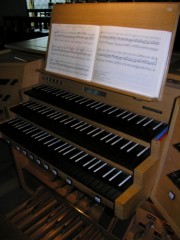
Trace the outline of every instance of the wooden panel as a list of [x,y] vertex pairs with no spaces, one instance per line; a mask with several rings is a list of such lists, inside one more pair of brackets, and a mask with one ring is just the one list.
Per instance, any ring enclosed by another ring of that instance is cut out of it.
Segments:
[[79,4],[57,5],[59,4],[53,6],[52,18],[51,23],[82,24],[112,25],[137,28],[154,29],[170,31],[174,31],[175,25],[174,23],[177,21],[177,17],[179,13],[179,5],[175,3],[112,3],[93,3],[87,4]]
[[[39,57],[25,54],[21,53],[17,53],[9,51],[0,51],[0,102],[3,108],[6,107],[6,108],[12,106],[10,105],[18,104],[20,100],[19,93],[19,91],[26,87],[30,87],[34,84],[39,82],[39,73],[35,70],[43,68],[42,67],[42,65],[44,61]],[[4,120],[7,116],[5,113],[1,113],[0,118],[0,120]]]
[[[158,162],[158,158],[153,155],[148,158],[136,168],[134,170],[134,176],[133,185],[131,186],[124,192],[115,200],[115,215],[120,217],[121,219],[125,219],[133,213],[137,207],[141,205],[145,200],[147,200],[151,193],[151,191],[155,178],[157,170]],[[161,147],[157,145],[153,152],[157,153],[159,152],[158,148]]]
[[169,239],[174,240],[178,240],[178,237],[175,235],[173,230],[169,224],[162,219],[159,215],[157,210],[152,207],[148,201],[146,205],[146,206],[149,205],[150,206],[147,210],[145,206],[137,209],[136,212],[134,219],[129,228],[129,230],[123,240],[128,240],[139,239],[143,240],[162,239],[167,240]]
[[[169,132],[168,138],[166,143],[165,150],[162,157],[163,159],[161,162],[159,170],[157,176],[160,176],[156,180],[155,185],[153,189],[151,198],[156,206],[167,220],[174,230],[180,238],[180,207],[179,209],[180,203],[180,190],[171,180],[167,175],[175,171],[180,170],[180,150],[176,149],[174,145],[178,143],[180,146],[180,98],[178,98],[173,115],[172,120],[171,126]],[[174,193],[174,200],[172,198]]]

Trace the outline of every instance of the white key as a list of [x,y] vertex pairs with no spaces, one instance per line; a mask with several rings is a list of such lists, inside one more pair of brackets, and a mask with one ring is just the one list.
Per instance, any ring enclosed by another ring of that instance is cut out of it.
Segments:
[[153,126],[153,130],[155,130],[160,127],[163,123],[162,122],[160,123],[154,127]]
[[45,108],[47,109],[39,110],[38,113],[41,113],[43,115],[44,114],[52,111],[53,110],[49,108]]
[[53,119],[60,115],[60,112],[55,112],[55,114],[50,116],[50,119]]
[[97,164],[101,162],[101,160],[100,160],[88,167],[89,170],[96,166]]
[[[30,136],[33,137],[34,137],[42,133],[44,131],[40,131],[39,129],[35,129],[39,131],[38,132]],[[31,133],[32,133],[32,132],[31,131]],[[26,132],[26,134],[27,134],[27,133]]]
[[98,102],[94,101],[90,103],[85,106],[89,107],[94,104]]
[[115,108],[115,109],[109,112],[108,115],[109,115],[119,110],[119,108]]
[[112,109],[114,109],[114,107],[112,106],[110,107],[106,108],[108,109],[103,110],[104,113]]
[[121,150],[125,148],[127,146],[133,142],[131,141],[128,142],[121,147],[120,148]]
[[127,150],[127,152],[129,152],[133,150],[133,149],[139,145],[137,142],[136,144],[132,146],[132,147]]
[[27,128],[22,131],[22,132],[26,132],[30,130],[36,128],[34,126],[30,125],[31,126]]
[[50,136],[49,133],[48,135],[43,137],[37,140],[40,141],[41,141],[45,139]]
[[87,135],[89,135],[98,130],[100,129],[98,128],[96,128],[87,133]]
[[108,143],[114,139],[115,138],[119,136],[116,135],[110,138],[111,139],[106,140],[106,143]]
[[95,107],[99,102],[95,101],[94,104],[91,105],[91,108]]
[[74,124],[70,126],[71,128],[75,127],[80,124],[82,123],[82,121],[78,121],[80,122]]
[[72,93],[68,93],[63,96],[61,97],[64,98],[66,99],[68,96],[72,96]]
[[27,108],[32,110],[36,110],[43,107],[42,105],[36,104],[35,103],[29,106],[28,104]]
[[[63,123],[67,121],[73,117],[66,117],[66,118],[59,121],[62,123]],[[67,116],[67,115],[66,114],[66,116]]]
[[103,107],[107,105],[103,103],[102,104],[94,109],[98,110]]
[[58,149],[60,149],[66,146],[67,145],[69,144],[67,143],[65,143],[61,145],[55,149],[53,150],[57,151],[55,150],[59,150],[58,152],[61,152],[61,150]]
[[55,96],[61,96],[66,93],[63,91],[59,92],[61,93],[55,94]]
[[85,101],[89,100],[88,99],[84,97],[82,97],[74,102],[82,104],[81,103],[81,101],[87,100]]
[[87,154],[84,155],[75,160],[75,162],[78,162],[87,156],[89,155]]
[[59,116],[55,117],[54,120],[60,119],[61,118],[65,116],[65,114],[60,113]]
[[74,159],[75,157],[81,155],[79,154],[83,153],[83,151],[81,151],[71,157],[70,158],[70,159]]
[[17,126],[23,123],[23,121],[18,120],[18,122],[13,123],[12,126]]
[[55,115],[55,114],[59,112],[56,111],[56,112],[53,111],[52,113],[45,115],[48,117]]
[[64,153],[62,154],[65,155],[66,155],[71,152],[75,150],[76,148],[75,147],[71,149]]
[[103,131],[104,133],[104,130],[100,130],[100,131],[92,135],[92,137],[94,137],[102,133]]
[[91,108],[95,108],[95,109],[100,105],[103,103],[98,102],[93,106],[91,106]]
[[24,125],[18,128],[18,129],[22,129],[28,126],[30,126],[30,124],[29,123],[25,123]]
[[94,173],[99,171],[101,169],[107,165],[107,163],[102,164],[100,167],[99,167],[93,171]]
[[121,171],[118,172],[113,176],[109,179],[107,180],[110,181],[111,181],[115,178],[120,174],[123,172]]
[[118,187],[122,186],[123,184],[129,180],[132,176],[130,175],[126,177],[122,182],[118,184]]
[[149,121],[143,124],[143,127],[147,126],[149,124],[153,121],[155,120],[151,119]]
[[81,132],[87,129],[93,125],[89,125],[88,123],[88,125],[81,129],[80,128],[80,132]]
[[61,142],[61,140],[57,139],[54,140],[56,141],[49,143],[51,144],[46,145],[49,147],[50,147],[59,142]]
[[8,124],[13,124],[11,123],[16,122],[20,120],[16,118],[14,119],[13,119],[9,121],[8,120]]
[[33,131],[37,130],[37,128],[33,126],[32,127],[24,130],[22,131],[27,134],[31,133],[31,131]]
[[122,137],[118,139],[114,142],[110,144],[112,145],[112,146],[116,144],[124,138]]
[[[73,146],[69,145],[68,146],[58,151],[59,153],[64,151],[65,150],[66,150],[72,147]],[[65,147],[67,145],[66,143]]]
[[40,135],[35,137],[35,139],[37,139],[46,135],[48,134],[45,132],[41,134]]
[[147,119],[147,117],[145,117],[143,118],[136,123],[136,124],[140,124],[141,123]]
[[106,173],[102,176],[104,178],[114,171],[116,168],[113,168],[111,169]]
[[78,126],[75,128],[76,130],[85,126],[86,125],[88,124],[86,123],[82,123],[82,124]]
[[54,95],[60,92],[62,92],[62,90],[56,89],[53,93],[52,91],[52,95]]
[[140,115],[136,114],[135,115],[127,119],[127,121],[130,121],[136,117]]
[[80,98],[78,97],[80,96],[76,95],[73,97],[69,98],[69,101],[75,100],[76,98]]
[[53,138],[44,143],[44,145],[45,145],[57,139],[55,138]]
[[90,160],[84,164],[83,163],[83,167],[84,167],[96,160],[96,158],[94,158]]
[[70,120],[64,123],[64,125],[66,125],[76,120],[75,118],[71,118]]
[[124,119],[125,119],[132,115],[134,113],[129,112],[131,113],[129,113],[126,115],[121,118]]
[[112,135],[112,133],[110,133],[100,139],[102,141]]
[[70,95],[65,97],[66,100],[72,99],[70,98],[77,96],[75,94],[71,93]]
[[141,156],[144,152],[148,150],[148,147],[147,147],[144,149],[136,155],[137,157]]
[[117,118],[121,116],[127,112],[128,111],[123,111],[123,112],[115,116],[117,117]]
[[34,103],[31,101],[27,101],[29,102],[19,103],[22,104],[24,106]]

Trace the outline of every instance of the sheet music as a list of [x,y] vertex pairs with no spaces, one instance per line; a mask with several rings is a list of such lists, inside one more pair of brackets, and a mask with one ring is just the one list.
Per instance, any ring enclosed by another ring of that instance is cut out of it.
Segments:
[[66,75],[85,80],[91,80],[93,71],[94,61],[99,33],[99,26],[89,25],[84,25],[62,24],[52,24],[50,40],[48,52],[47,64],[46,65],[46,70],[61,74]]
[[92,81],[105,85],[113,87],[146,96],[153,97],[158,97],[161,87],[168,54],[171,37],[171,32],[142,29],[128,28],[120,27],[102,26],[96,58],[93,77]]

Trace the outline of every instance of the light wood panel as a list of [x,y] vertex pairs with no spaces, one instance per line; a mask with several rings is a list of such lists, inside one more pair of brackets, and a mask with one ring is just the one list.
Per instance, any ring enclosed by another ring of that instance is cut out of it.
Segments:
[[[5,50],[7,51],[0,51],[0,102],[3,108],[7,108],[11,106],[12,104],[16,104],[20,102],[19,91],[26,87],[29,87],[39,82],[39,73],[35,70],[43,68],[41,67],[43,67],[44,60],[39,57],[26,54],[13,52],[9,50]],[[4,119],[9,116],[7,116],[4,111],[0,116],[0,120],[6,120]]]
[[82,4],[54,5],[52,15],[51,23],[81,24],[87,24],[108,25],[129,27],[151,29],[164,30],[173,32],[176,27],[175,22],[177,25],[177,17],[179,14],[179,4],[175,3],[89,3],[91,4],[85,3],[87,4]]
[[[151,198],[159,210],[167,220],[174,230],[180,238],[180,189],[168,178],[167,174],[168,174],[177,170],[180,170],[180,152],[173,145],[180,142],[180,98],[178,98],[173,114],[171,124],[167,141],[165,147],[165,151],[164,151],[158,172],[156,181],[153,189]],[[172,192],[176,198],[171,199],[169,195]]]

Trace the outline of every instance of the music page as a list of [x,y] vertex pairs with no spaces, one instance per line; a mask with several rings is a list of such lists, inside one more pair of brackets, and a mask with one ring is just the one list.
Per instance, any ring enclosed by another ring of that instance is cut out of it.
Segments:
[[112,87],[134,93],[150,97],[159,97],[168,56],[171,37],[171,33],[165,31],[141,29],[109,26],[102,26],[99,41],[94,69],[94,73],[92,81],[104,85]]
[[50,40],[49,44],[47,60],[46,65],[46,70],[52,72],[70,76],[81,79],[90,81],[92,77],[95,56],[100,26],[90,25],[64,24],[52,24]]

